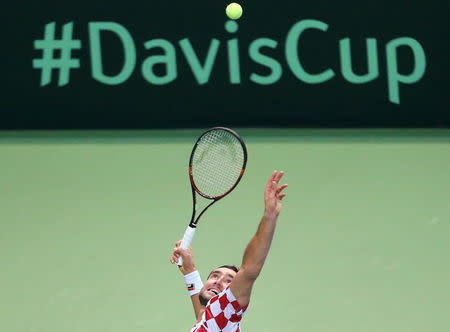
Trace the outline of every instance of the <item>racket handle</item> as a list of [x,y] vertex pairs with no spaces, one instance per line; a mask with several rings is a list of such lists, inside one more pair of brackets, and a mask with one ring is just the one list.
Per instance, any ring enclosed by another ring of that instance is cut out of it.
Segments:
[[[190,246],[192,241],[195,234],[196,228],[189,225],[186,230],[183,237],[180,247],[185,250],[188,250]],[[182,266],[183,260],[181,256],[180,256],[177,264],[178,266]]]

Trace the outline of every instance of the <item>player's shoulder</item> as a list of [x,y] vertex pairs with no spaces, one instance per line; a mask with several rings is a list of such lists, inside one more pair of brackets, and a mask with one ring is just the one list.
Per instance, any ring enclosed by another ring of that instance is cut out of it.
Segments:
[[230,309],[232,308],[235,313],[238,314],[242,315],[246,310],[248,306],[248,303],[246,306],[242,307],[241,306],[237,300],[230,287],[231,286],[227,286],[223,291],[214,297],[210,299],[207,306],[219,306],[221,310],[223,310],[228,306],[230,306],[229,310]]

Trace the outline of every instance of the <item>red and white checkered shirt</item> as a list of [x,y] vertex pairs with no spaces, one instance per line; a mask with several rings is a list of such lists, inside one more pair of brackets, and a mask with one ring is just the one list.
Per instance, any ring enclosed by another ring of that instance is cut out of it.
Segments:
[[248,305],[242,308],[241,307],[228,286],[224,291],[210,299],[202,316],[202,319],[192,328],[190,332],[240,332],[240,322],[247,309]]

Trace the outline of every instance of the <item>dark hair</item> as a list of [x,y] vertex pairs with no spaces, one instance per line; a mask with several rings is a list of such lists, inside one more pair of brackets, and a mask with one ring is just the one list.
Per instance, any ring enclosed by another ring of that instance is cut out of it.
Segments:
[[[233,265],[224,265],[220,266],[216,269],[221,268],[225,268],[230,269],[237,273],[239,270],[239,268]],[[212,271],[211,271],[207,278],[208,280],[209,278],[214,271],[215,269]]]

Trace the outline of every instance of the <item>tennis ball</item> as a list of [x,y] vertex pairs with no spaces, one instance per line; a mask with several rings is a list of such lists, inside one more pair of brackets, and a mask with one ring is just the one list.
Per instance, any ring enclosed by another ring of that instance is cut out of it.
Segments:
[[242,15],[243,11],[241,6],[237,3],[230,3],[226,8],[226,13],[229,18],[235,20],[239,19]]

